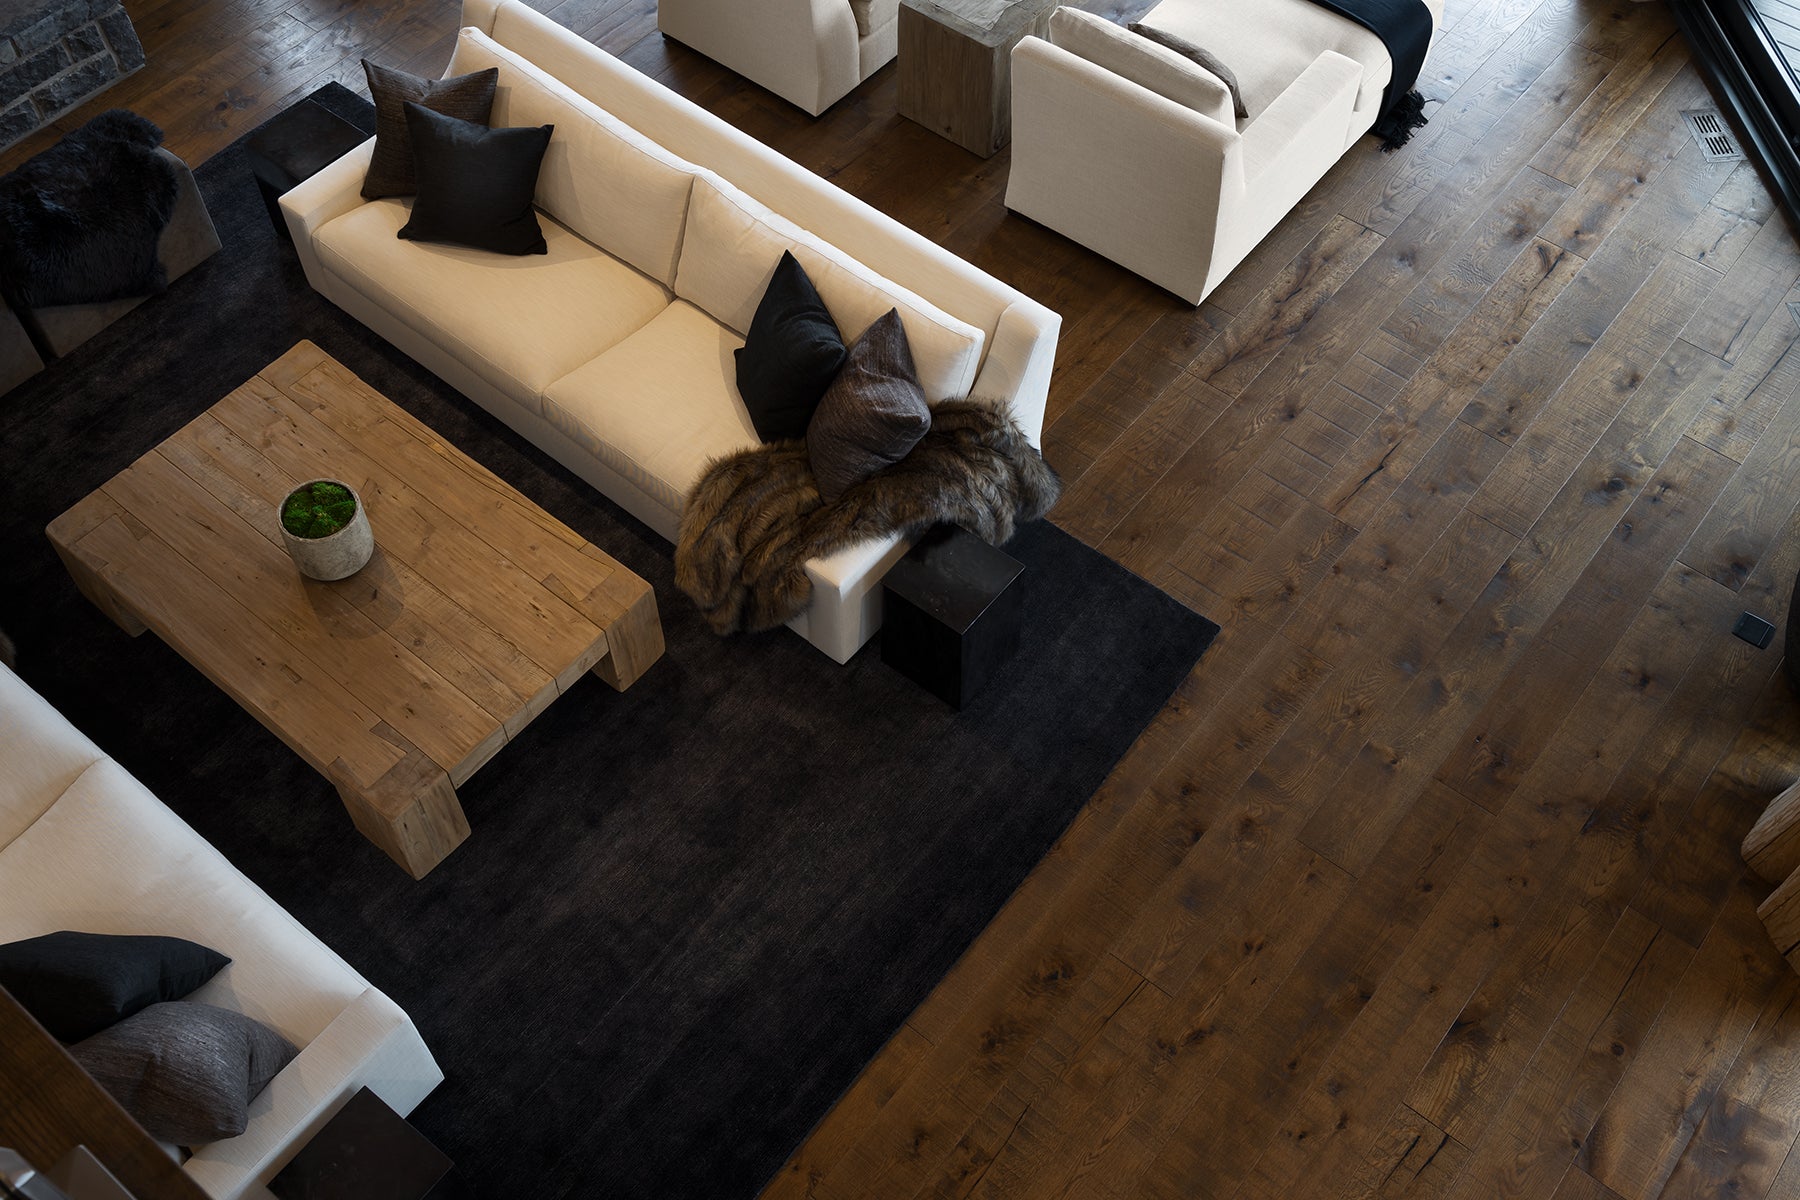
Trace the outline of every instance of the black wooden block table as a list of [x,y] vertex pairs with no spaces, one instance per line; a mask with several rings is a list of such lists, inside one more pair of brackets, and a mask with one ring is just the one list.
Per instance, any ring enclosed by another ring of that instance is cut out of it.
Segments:
[[1019,643],[1022,588],[1016,582],[1025,568],[1016,560],[959,527],[942,525],[928,532],[888,573],[884,580],[882,660],[960,710],[1016,651]]
[[372,127],[372,106],[341,85],[332,82],[265,122],[249,135],[246,148],[253,174],[277,232],[284,238],[292,238],[278,204],[279,197],[368,139],[370,133],[339,114],[343,111],[368,111]]
[[463,1200],[469,1195],[449,1159],[367,1088],[360,1088],[271,1181],[268,1189],[282,1200]]

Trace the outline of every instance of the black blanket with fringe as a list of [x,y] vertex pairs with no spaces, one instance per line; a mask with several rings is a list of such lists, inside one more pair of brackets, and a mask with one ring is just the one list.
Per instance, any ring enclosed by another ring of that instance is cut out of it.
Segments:
[[1427,123],[1422,111],[1423,99],[1414,88],[1431,43],[1434,25],[1432,14],[1422,0],[1313,0],[1318,4],[1359,24],[1376,34],[1385,43],[1394,67],[1372,132],[1382,138],[1384,151],[1395,150],[1410,140],[1413,130]]

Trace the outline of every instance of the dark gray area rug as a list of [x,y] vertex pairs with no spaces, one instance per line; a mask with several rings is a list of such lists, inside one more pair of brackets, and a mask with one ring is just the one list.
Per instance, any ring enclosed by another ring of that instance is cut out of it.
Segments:
[[[1043,521],[1008,547],[1028,567],[1024,643],[1017,659],[959,714],[885,667],[873,645],[842,668],[787,631],[721,641],[672,586],[671,546],[307,288],[290,249],[275,239],[238,146],[203,165],[198,177],[224,242],[223,252],[78,352],[0,400],[0,623],[19,643],[21,673],[284,906],[410,1012],[449,1077],[413,1118],[484,1197],[751,1197],[997,911],[1199,659],[1216,627]],[[666,628],[668,654],[624,695],[589,677],[574,687],[460,791],[474,835],[427,879],[414,883],[355,832],[330,786],[152,635],[129,640],[78,596],[43,535],[44,524],[302,338],[307,337],[655,586]]]

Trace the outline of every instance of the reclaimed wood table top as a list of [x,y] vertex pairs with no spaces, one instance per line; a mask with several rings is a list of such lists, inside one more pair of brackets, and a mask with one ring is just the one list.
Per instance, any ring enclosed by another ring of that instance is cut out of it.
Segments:
[[[309,343],[303,341],[53,522],[47,532],[84,593],[130,632],[154,631],[344,792],[373,798],[392,792],[390,821],[440,773],[459,786],[563,691],[590,670],[623,689],[663,651],[650,586]],[[377,544],[371,563],[346,580],[324,583],[301,577],[279,539],[277,506],[293,486],[319,476],[341,479],[361,493]]]

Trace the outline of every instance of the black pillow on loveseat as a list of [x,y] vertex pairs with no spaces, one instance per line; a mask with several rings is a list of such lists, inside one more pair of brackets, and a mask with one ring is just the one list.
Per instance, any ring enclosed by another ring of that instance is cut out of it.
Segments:
[[115,935],[62,931],[0,946],[0,982],[28,1012],[54,1036],[66,1043],[80,1041],[155,1003],[184,997],[205,983],[232,960],[214,950],[180,938],[143,935]]

